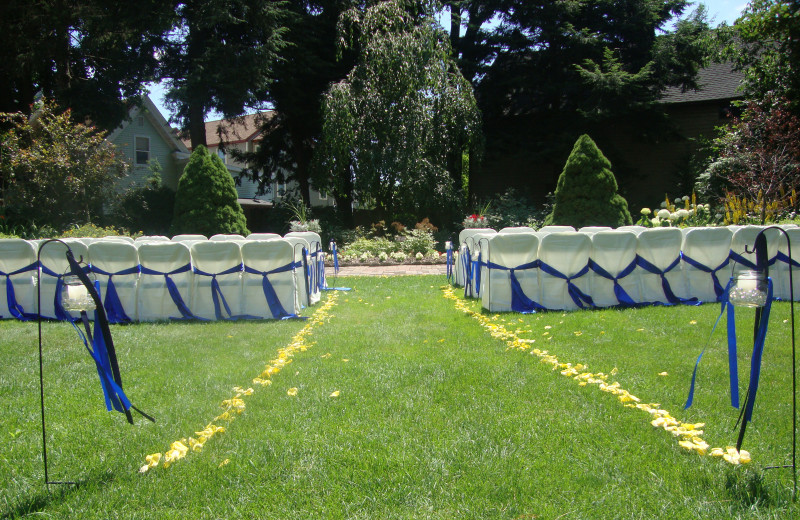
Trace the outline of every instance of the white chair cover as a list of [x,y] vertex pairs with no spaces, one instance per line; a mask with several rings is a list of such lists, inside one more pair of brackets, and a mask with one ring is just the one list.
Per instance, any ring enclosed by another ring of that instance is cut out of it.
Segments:
[[[745,270],[752,270],[756,268],[756,256],[755,252],[747,253],[746,250],[754,251],[755,242],[757,235],[766,227],[760,226],[747,225],[735,230],[731,242],[730,251],[731,271],[733,275]],[[768,260],[771,264],[775,261],[778,252],[779,242],[785,242],[780,231],[776,229],[768,229],[765,234],[767,240]]]
[[89,245],[88,250],[91,261],[90,269],[99,285],[99,294],[103,303],[109,323],[126,323],[138,320],[137,313],[137,290],[139,275],[139,262],[137,248],[132,244],[122,241],[98,241]]
[[544,226],[538,230],[540,233],[544,233],[569,232],[575,232],[575,228],[571,226],[548,225],[550,226]]
[[469,283],[465,283],[465,296],[475,298],[479,298],[482,284],[482,277],[486,270],[484,263],[485,259],[485,252],[483,251],[488,245],[488,241],[499,233],[477,233],[469,236],[465,239],[465,245],[468,249],[471,255],[471,263],[469,271],[465,272]]
[[[308,252],[310,245],[306,239],[298,236],[288,236],[282,240],[290,243],[294,251],[295,261],[300,263],[300,267],[295,270],[296,285],[298,290],[299,303],[301,308],[315,304],[319,301],[321,294],[318,288],[312,285],[312,267],[310,261],[310,257]],[[302,253],[305,249],[305,255]]]
[[647,229],[646,227],[638,225],[628,225],[626,226],[621,226],[617,228],[617,231],[629,231],[634,233],[638,235],[638,234]]
[[[774,266],[770,268],[770,273],[774,281],[775,296],[785,300],[789,300],[791,294],[789,272],[790,274],[790,265],[789,250],[787,247],[786,238],[782,234],[777,239],[779,248],[778,259]],[[800,227],[785,227],[784,229],[791,243],[791,264],[792,282],[795,300],[800,300]]]
[[248,240],[265,240],[278,239],[282,238],[280,234],[274,233],[251,233],[245,238]]
[[106,236],[101,239],[102,240],[114,240],[123,241],[131,243],[134,243],[135,241],[134,239],[128,236],[123,236],[109,235],[111,236]]
[[686,294],[681,267],[680,257],[682,242],[682,232],[677,228],[656,228],[643,231],[638,236],[637,254],[639,258],[639,273],[642,303],[656,303],[673,304],[680,303],[678,294]]
[[294,248],[290,242],[283,240],[250,240],[240,246],[244,266],[243,283],[243,312],[247,315],[260,318],[277,319],[299,315],[300,309],[296,272],[302,269],[302,264],[295,260]]
[[208,241],[221,241],[240,240],[244,240],[244,236],[237,234],[216,234],[209,237]]
[[181,234],[172,236],[171,241],[175,242],[190,241],[194,242],[195,241],[206,241],[209,239],[205,235],[197,234]]
[[239,242],[232,240],[210,240],[206,242],[196,242],[191,245],[192,264],[194,273],[193,288],[190,307],[192,312],[196,317],[208,320],[235,319],[243,317],[241,311],[242,289],[242,260]]
[[589,234],[593,234],[597,233],[601,231],[609,231],[613,228],[606,226],[584,226],[579,229],[578,232]]
[[134,239],[134,242],[147,242],[166,241],[170,241],[170,238],[160,235],[143,235]]
[[183,242],[155,242],[142,244],[138,249],[138,253],[141,271],[137,293],[137,312],[139,321],[153,321],[173,319],[189,319],[193,317],[189,307],[194,276],[192,270],[190,248]]
[[78,239],[64,239],[63,243],[54,241],[41,244],[39,257],[41,262],[40,287],[41,295],[40,312],[43,318],[64,320],[78,318],[80,314],[67,312],[63,308],[61,304],[61,290],[63,286],[63,276],[70,274],[70,268],[66,258],[67,245],[72,251],[76,261],[82,262],[81,266],[88,273],[90,260],[87,246]]
[[505,233],[501,232],[489,238],[487,246],[482,248],[485,258],[486,269],[482,277],[481,298],[483,308],[493,312],[513,311],[522,312],[532,312],[540,308],[538,256],[539,244],[539,237],[532,233]]
[[591,250],[591,241],[588,235],[569,231],[549,233],[541,238],[539,250],[540,268],[539,278],[541,299],[541,304],[548,309],[572,310],[581,307],[588,307],[592,305],[588,297],[589,285],[589,267],[588,263]]
[[637,264],[636,252],[638,243],[636,234],[626,231],[614,231],[608,230],[591,234],[592,248],[590,255],[591,260],[589,277],[590,279],[591,295],[595,305],[599,307],[606,307],[620,305],[633,305],[641,301]]
[[518,234],[533,233],[536,231],[532,228],[527,226],[520,226],[516,227],[509,227],[503,228],[497,233],[502,234]]
[[0,239],[0,317],[7,319],[14,318],[22,320],[36,319],[36,295],[35,286],[37,270],[37,251],[33,244],[21,238]]
[[466,228],[459,233],[458,251],[454,259],[454,283],[458,286],[465,286],[468,276],[471,280],[472,258],[472,252],[466,254],[467,249],[474,245],[474,240],[470,240],[473,235],[482,234],[485,236],[493,235],[498,232],[490,228]]
[[682,269],[687,293],[679,296],[686,298],[696,298],[702,302],[713,302],[718,301],[722,295],[730,274],[729,257],[732,235],[731,230],[725,227],[706,227],[702,228],[693,228],[683,237],[682,254]]
[[297,237],[305,239],[308,243],[310,276],[311,276],[310,282],[315,294],[314,298],[314,302],[318,301],[320,291],[326,287],[325,276],[325,254],[323,251],[323,246],[320,235],[315,232],[307,231],[305,232],[290,232],[285,235],[286,238],[290,238]]

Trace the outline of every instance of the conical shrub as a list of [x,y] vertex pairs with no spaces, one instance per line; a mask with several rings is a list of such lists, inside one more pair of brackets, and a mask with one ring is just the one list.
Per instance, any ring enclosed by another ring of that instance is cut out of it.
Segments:
[[171,230],[172,235],[186,233],[211,235],[221,233],[233,233],[247,235],[246,221],[242,208],[238,202],[234,181],[227,169],[218,156],[209,153],[205,146],[200,145],[194,150],[179,181],[176,193],[175,210]]
[[576,142],[572,151],[558,180],[553,209],[545,223],[557,225],[568,225],[578,228],[586,226],[609,226],[613,228],[633,224],[626,200],[617,193],[618,186],[609,161],[589,136],[584,134]]

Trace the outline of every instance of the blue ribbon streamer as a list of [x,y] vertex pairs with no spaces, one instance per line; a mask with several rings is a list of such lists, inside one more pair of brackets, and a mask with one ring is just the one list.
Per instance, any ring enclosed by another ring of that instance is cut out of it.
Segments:
[[519,312],[523,314],[527,314],[534,313],[538,310],[547,310],[542,305],[528,297],[524,292],[516,275],[516,271],[523,270],[528,270],[538,268],[540,264],[539,259],[531,262],[514,267],[513,268],[504,266],[487,261],[484,265],[490,270],[498,270],[509,271],[510,282],[512,293],[511,307],[514,312]]
[[159,276],[164,276],[166,285],[171,298],[181,315],[181,317],[170,317],[171,320],[181,320],[196,319],[206,321],[205,319],[194,315],[184,301],[176,284],[170,277],[172,275],[183,273],[191,270],[191,264],[187,264],[170,272],[157,271],[140,265],[140,270],[141,274]]
[[139,265],[123,270],[116,272],[109,272],[90,264],[90,271],[108,277],[106,288],[106,294],[103,303],[109,323],[113,324],[128,323],[132,321],[125,311],[113,281],[113,276],[117,275],[121,276],[134,274],[138,274],[141,270]]
[[754,405],[759,384],[763,353],[772,301],[773,295],[773,283],[771,278],[768,278],[767,302],[761,310],[760,322],[755,337],[751,363],[749,390],[746,402],[744,418],[747,422],[751,421]]
[[[245,315],[233,315],[229,305],[221,290],[217,277],[219,275],[223,275],[243,272],[243,264],[240,263],[226,270],[216,273],[209,273],[201,270],[195,267],[193,272],[198,275],[211,277],[211,283],[212,299],[215,311],[215,316],[217,320],[230,320],[234,321],[240,319],[259,319],[255,316]],[[228,316],[227,318],[223,317],[220,301]]]
[[299,318],[297,314],[287,312],[282,305],[269,279],[269,275],[292,271],[300,266],[301,262],[293,262],[284,266],[268,271],[259,271],[244,264],[244,271],[251,274],[257,274],[262,276],[262,287],[264,295],[273,318],[280,319]]
[[[661,277],[662,289],[669,305],[673,305],[681,303],[699,305],[700,303],[697,298],[690,298],[686,299],[677,297],[673,292],[669,283],[665,276],[669,272],[680,264],[681,259],[680,255],[663,271],[637,254],[637,265],[646,271],[652,274],[657,274]],[[663,302],[647,302],[654,304],[663,304]]]
[[723,261],[720,265],[715,268],[710,268],[686,255],[681,251],[681,256],[682,260],[691,266],[711,275],[716,296],[717,296],[717,302],[722,301],[723,295],[725,291],[718,279],[717,272],[729,265],[730,261],[730,256]]

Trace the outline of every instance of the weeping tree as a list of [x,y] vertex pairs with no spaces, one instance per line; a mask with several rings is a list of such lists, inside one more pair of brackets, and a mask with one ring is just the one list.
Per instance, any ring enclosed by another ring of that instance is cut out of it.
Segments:
[[364,9],[352,9],[344,13],[339,24],[342,45],[348,49],[356,49],[358,56],[355,66],[345,79],[329,88],[323,101],[323,125],[321,139],[315,153],[314,184],[333,193],[340,210],[347,212],[354,199],[363,204],[371,204],[388,215],[444,216],[443,208],[456,208],[463,200],[463,178],[466,173],[462,156],[478,141],[480,118],[471,86],[462,76],[452,58],[448,37],[431,16],[430,6],[393,0]]
[[589,136],[584,134],[578,138],[558,180],[553,210],[546,220],[547,224],[568,225],[578,228],[585,226],[609,226],[614,228],[632,223],[626,200],[617,193],[618,186],[609,161]]

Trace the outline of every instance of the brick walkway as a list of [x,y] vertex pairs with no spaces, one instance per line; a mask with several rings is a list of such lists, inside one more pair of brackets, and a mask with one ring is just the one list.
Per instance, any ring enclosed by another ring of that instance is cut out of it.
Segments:
[[[434,265],[390,265],[368,266],[356,266],[340,267],[338,275],[343,277],[350,276],[394,276],[417,275],[446,275],[446,264],[436,264]],[[326,278],[330,280],[334,275],[332,266],[326,266]]]

